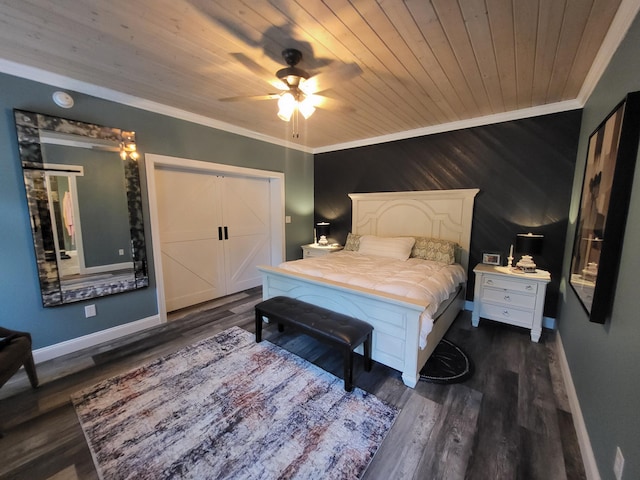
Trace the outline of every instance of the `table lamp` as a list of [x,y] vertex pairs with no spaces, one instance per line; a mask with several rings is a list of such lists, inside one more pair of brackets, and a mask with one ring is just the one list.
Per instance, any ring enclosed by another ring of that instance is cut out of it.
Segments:
[[316,234],[318,239],[317,244],[324,246],[328,245],[328,237],[330,233],[330,223],[326,222],[320,222],[316,224]]
[[536,273],[536,265],[533,260],[533,255],[541,253],[542,249],[544,236],[542,235],[530,233],[524,234],[517,234],[515,251],[522,254],[522,258],[517,262],[516,267],[520,269],[525,273]]

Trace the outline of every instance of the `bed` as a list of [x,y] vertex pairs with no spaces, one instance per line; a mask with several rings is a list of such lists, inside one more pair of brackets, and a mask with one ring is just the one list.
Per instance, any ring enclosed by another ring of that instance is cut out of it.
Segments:
[[[376,361],[400,371],[405,385],[414,388],[419,378],[419,372],[460,311],[464,308],[474,201],[478,189],[349,194],[352,204],[352,228],[350,237],[364,236],[387,237],[423,237],[455,242],[459,247],[456,252],[456,262],[463,271],[462,280],[453,293],[434,311],[433,305],[425,299],[411,298],[396,290],[380,291],[358,284],[351,284],[331,278],[323,278],[291,269],[285,264],[276,267],[259,266],[263,279],[263,300],[280,295],[291,297],[366,321],[374,327],[372,357]],[[430,319],[433,323],[421,345],[420,337],[425,318]],[[323,258],[308,260],[321,261]]]

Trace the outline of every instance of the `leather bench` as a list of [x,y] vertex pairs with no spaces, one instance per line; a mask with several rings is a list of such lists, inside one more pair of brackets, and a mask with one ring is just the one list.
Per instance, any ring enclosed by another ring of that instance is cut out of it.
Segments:
[[371,358],[372,336],[373,327],[364,321],[289,297],[277,296],[255,305],[256,337],[256,342],[260,342],[262,338],[263,317],[270,321],[278,324],[279,331],[283,331],[285,324],[322,342],[338,348],[343,351],[344,361],[344,389],[349,392],[353,390],[353,350],[364,342],[364,365],[365,371],[370,371],[372,363]]

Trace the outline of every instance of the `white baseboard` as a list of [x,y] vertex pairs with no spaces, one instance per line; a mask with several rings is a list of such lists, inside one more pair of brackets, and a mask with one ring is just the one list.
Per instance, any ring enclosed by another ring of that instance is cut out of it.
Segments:
[[559,331],[556,340],[556,351],[562,374],[576,432],[587,479],[590,480],[599,480],[601,479],[582,413],[577,395],[568,364]]
[[49,346],[37,349],[33,351],[34,360],[36,364],[106,342],[114,340],[160,324],[161,322],[159,314],[142,319],[97,332]]

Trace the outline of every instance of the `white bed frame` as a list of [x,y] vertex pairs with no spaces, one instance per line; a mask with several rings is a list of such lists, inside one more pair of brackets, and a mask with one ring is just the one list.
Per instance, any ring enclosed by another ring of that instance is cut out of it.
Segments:
[[[459,312],[464,308],[466,284],[447,309],[439,316],[427,338],[427,346],[423,349],[419,349],[420,316],[426,307],[424,302],[409,300],[396,296],[294,273],[276,267],[260,266],[263,277],[263,299],[281,295],[294,298],[367,321],[374,327],[372,357],[376,361],[402,372],[403,383],[413,388],[419,379],[419,372]],[[474,200],[479,189],[349,194],[352,201],[352,233],[357,234],[371,234],[381,236],[424,236],[456,241],[461,247],[459,263],[468,271],[469,253]]]

